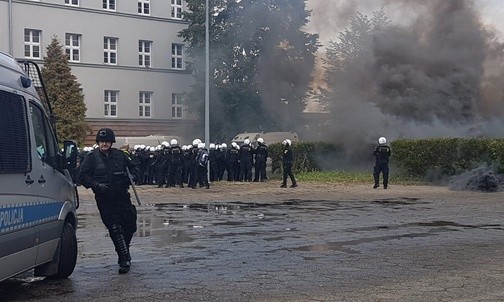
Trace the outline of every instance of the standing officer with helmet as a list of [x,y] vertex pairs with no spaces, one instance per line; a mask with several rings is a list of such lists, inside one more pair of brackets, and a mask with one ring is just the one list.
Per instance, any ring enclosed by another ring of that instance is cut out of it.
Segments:
[[263,138],[259,137],[257,140],[258,145],[254,151],[255,157],[255,167],[254,172],[255,170],[254,182],[258,182],[259,181],[263,182],[266,178],[266,163],[268,155],[268,150],[267,146],[264,142]]
[[182,172],[183,158],[183,153],[182,148],[178,145],[178,141],[176,139],[172,139],[170,143],[171,147],[171,155],[170,159],[171,161],[169,166],[169,170],[168,174],[171,176],[169,178],[172,182],[172,184],[177,185],[181,188],[183,188]]
[[97,133],[96,140],[98,147],[86,156],[81,167],[80,180],[82,185],[86,188],[92,188],[102,221],[108,230],[118,255],[119,273],[122,274],[129,272],[131,258],[129,250],[129,246],[133,235],[137,229],[136,221],[137,219],[137,214],[135,206],[131,202],[130,195],[128,191],[130,183],[127,168],[134,169],[134,166],[130,158],[123,152],[115,148],[112,148],[112,144],[116,142],[114,132],[108,128],[102,128]]
[[297,187],[297,183],[294,176],[292,172],[292,166],[294,161],[294,157],[293,152],[291,147],[292,143],[289,139],[285,139],[282,143],[283,149],[283,181],[281,186],[279,187],[286,188],[287,186],[287,177],[289,176],[291,180],[292,184],[290,187],[292,188]]
[[379,188],[379,179],[380,173],[383,173],[383,185],[384,189],[388,189],[389,165],[389,158],[391,154],[391,150],[389,146],[386,145],[387,141],[385,137],[380,137],[378,141],[379,145],[375,147],[373,154],[375,157],[375,164],[373,173],[374,179],[374,184],[373,188]]
[[250,146],[250,141],[249,139],[245,139],[243,144],[240,146],[239,153],[240,178],[240,181],[245,181],[243,182],[252,181],[252,175],[253,153],[253,149],[251,145]]

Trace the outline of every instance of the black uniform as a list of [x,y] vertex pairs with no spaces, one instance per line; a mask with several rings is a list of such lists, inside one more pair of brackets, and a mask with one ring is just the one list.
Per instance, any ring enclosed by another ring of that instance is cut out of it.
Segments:
[[156,183],[158,187],[162,187],[163,185],[167,185],[168,187],[169,181],[169,175],[168,173],[170,157],[170,148],[165,146],[163,146],[163,147],[159,152],[156,158],[155,166],[156,168]]
[[375,156],[375,164],[373,173],[374,179],[374,188],[379,188],[379,179],[380,173],[383,173],[383,186],[386,190],[388,186],[389,168],[389,158],[391,154],[391,150],[390,147],[384,144],[379,144],[381,145],[376,146],[372,154]]
[[220,147],[218,151],[217,161],[218,171],[218,180],[223,180],[224,178],[224,172],[228,171],[227,172],[228,178],[229,180],[228,160],[229,155],[227,147]]
[[267,146],[263,143],[258,143],[258,145],[254,152],[255,156],[255,169],[254,181],[263,181],[268,178],[266,178],[266,163],[268,155],[268,150]]
[[210,182],[213,182],[219,180],[218,177],[218,164],[220,152],[216,149],[215,148],[211,148],[209,151],[210,174]]
[[196,161],[197,163],[198,174],[200,187],[206,187],[206,189],[209,189],[208,174],[208,168],[209,154],[207,149],[206,148],[202,148],[198,150]]
[[296,187],[297,183],[294,176],[292,172],[292,166],[294,161],[294,157],[293,152],[291,146],[287,144],[287,145],[284,146],[283,153],[283,181],[281,187],[286,187],[287,185],[287,177],[290,177],[290,179],[292,183],[291,187]]
[[247,144],[243,144],[240,148],[239,152],[240,172],[240,181],[252,181],[252,175],[253,153],[253,149],[251,145]]
[[136,169],[128,156],[122,151],[112,148],[107,156],[97,148],[92,152],[86,156],[81,166],[80,177],[81,184],[86,188],[92,188],[93,190],[101,218],[108,230],[118,256],[118,262],[121,268],[126,261],[129,270],[129,262],[131,259],[129,251],[129,247],[133,234],[137,229],[136,221],[137,219],[137,214],[135,206],[131,202],[130,195],[128,191],[130,183],[126,170],[126,166],[131,170]]
[[228,154],[228,166],[229,164],[228,173],[229,171],[228,177],[228,181],[239,181],[240,179],[240,173],[239,154],[239,150],[233,146],[229,149]]
[[170,181],[172,181],[174,185],[178,185],[179,187],[183,188],[182,174],[183,156],[183,152],[181,148],[177,145],[171,147],[171,154],[169,168]]

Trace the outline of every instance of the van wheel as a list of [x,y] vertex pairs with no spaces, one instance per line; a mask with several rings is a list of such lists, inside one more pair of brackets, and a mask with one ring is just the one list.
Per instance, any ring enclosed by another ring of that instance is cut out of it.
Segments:
[[62,279],[66,278],[71,275],[75,267],[77,258],[77,242],[76,233],[73,225],[68,222],[65,222],[62,232],[60,240],[60,246],[59,255],[58,268],[57,272],[53,275],[49,276],[49,278],[54,279]]

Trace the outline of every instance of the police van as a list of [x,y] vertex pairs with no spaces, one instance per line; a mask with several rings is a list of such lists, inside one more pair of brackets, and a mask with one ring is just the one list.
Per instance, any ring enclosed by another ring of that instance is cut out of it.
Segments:
[[61,149],[51,121],[50,103],[38,96],[47,95],[44,91],[38,67],[34,62],[18,62],[8,55],[0,52],[0,281],[34,268],[34,276],[46,276],[54,278],[66,278],[74,271],[77,257],[77,242],[76,238],[78,195],[70,172],[76,169],[77,147],[74,141],[65,141]]

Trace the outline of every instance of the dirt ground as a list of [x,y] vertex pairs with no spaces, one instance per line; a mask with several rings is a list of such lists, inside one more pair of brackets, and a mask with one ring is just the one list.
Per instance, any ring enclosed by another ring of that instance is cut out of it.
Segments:
[[[474,191],[455,191],[443,186],[421,185],[389,185],[388,189],[379,188],[373,189],[371,184],[367,185],[359,184],[337,184],[313,182],[300,182],[296,188],[279,188],[280,182],[273,180],[265,182],[214,182],[208,190],[204,188],[193,189],[187,188],[159,188],[151,185],[137,187],[137,192],[142,204],[173,203],[187,202],[220,201],[226,202],[233,201],[269,202],[277,200],[305,200],[309,201],[326,200],[366,201],[373,200],[408,199],[420,199],[428,201],[442,200],[447,201],[458,201],[462,200],[473,201],[493,200],[498,201],[503,199],[504,192],[491,193]],[[79,186],[79,193],[82,200],[87,201],[93,200],[92,191]],[[133,203],[136,203],[132,189],[130,189]]]

